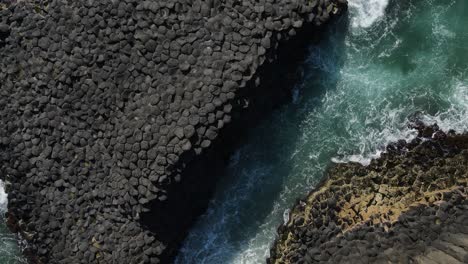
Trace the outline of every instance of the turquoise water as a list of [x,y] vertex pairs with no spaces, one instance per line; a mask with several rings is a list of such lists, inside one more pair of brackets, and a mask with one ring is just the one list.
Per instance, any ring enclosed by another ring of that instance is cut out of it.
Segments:
[[17,240],[15,236],[9,232],[5,225],[1,224],[0,227],[0,263],[5,264],[27,263],[26,262],[21,255],[17,245]]
[[[221,175],[215,196],[211,202],[208,210],[199,220],[187,238],[177,259],[176,263],[262,263],[268,255],[269,247],[274,240],[276,227],[287,218],[287,209],[294,203],[295,199],[304,195],[319,182],[326,168],[335,162],[357,161],[366,164],[372,157],[377,157],[387,143],[400,139],[411,139],[415,133],[404,126],[407,117],[419,112],[427,123],[437,122],[445,129],[454,128],[460,131],[468,130],[468,19],[468,0],[350,0],[349,19],[344,19],[330,28],[328,36],[320,45],[310,47],[310,54],[303,67],[304,77],[301,83],[297,85],[293,101],[277,111],[250,132],[248,143],[236,151],[225,174]],[[15,237],[0,223],[0,263],[22,263]],[[6,195],[0,185],[0,214],[6,210]]]
[[323,178],[325,168],[336,162],[356,161],[367,164],[371,158],[377,157],[387,143],[400,139],[410,140],[416,133],[406,127],[406,119],[417,112],[428,124],[437,121],[443,129],[453,128],[459,131],[468,131],[468,0],[350,0],[349,19],[343,19],[331,27],[327,38],[318,45],[310,48],[310,54],[304,66],[304,78],[297,88],[292,102],[277,111],[251,131],[248,142],[235,153],[224,175],[220,175],[220,183],[207,211],[199,220],[186,240],[176,262],[183,263],[262,263],[268,255],[270,246],[274,239],[277,226],[288,217],[287,209],[294,203],[295,199],[304,195]]

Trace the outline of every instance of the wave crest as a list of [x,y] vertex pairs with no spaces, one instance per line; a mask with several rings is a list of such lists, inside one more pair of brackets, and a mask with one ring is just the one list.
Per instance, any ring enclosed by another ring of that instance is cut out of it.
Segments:
[[390,0],[350,0],[348,4],[351,12],[353,13],[352,20],[352,26],[356,28],[368,28],[385,15],[385,10]]
[[1,179],[0,182],[0,215],[4,214],[7,210],[7,205],[8,201],[7,199],[7,195],[4,188],[4,183]]

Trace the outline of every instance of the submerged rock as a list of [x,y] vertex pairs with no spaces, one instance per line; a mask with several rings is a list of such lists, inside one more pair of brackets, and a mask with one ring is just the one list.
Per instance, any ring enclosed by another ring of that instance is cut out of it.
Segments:
[[338,164],[330,169],[327,177],[317,189],[295,205],[290,214],[290,220],[278,229],[278,237],[272,248],[268,263],[315,263],[319,262],[334,263],[468,263],[468,135],[451,133],[447,134],[439,130],[437,126],[428,127],[418,124],[419,136],[410,143],[400,142],[388,147],[389,151],[371,162],[369,166],[354,163]]

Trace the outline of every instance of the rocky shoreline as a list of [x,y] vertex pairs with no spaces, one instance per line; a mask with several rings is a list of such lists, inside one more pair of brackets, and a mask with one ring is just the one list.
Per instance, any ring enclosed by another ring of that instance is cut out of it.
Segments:
[[[278,62],[294,65],[302,59],[307,41],[317,37],[322,26],[346,8],[346,1],[340,0],[189,1],[183,0],[157,1],[77,1],[56,0],[52,1],[1,1],[0,9],[0,116],[3,125],[0,129],[0,178],[5,181],[9,199],[8,225],[28,242],[27,253],[32,263],[151,263],[170,262],[187,230],[197,215],[205,209],[219,170],[231,147],[241,138],[247,124],[253,123],[287,97],[291,91],[282,84],[294,80],[294,66],[284,71]],[[281,81],[284,74],[293,76],[289,79]]]
[[338,164],[330,169],[327,178],[304,199],[298,201],[291,211],[289,221],[278,228],[278,237],[271,249],[269,263],[468,263],[468,134],[457,134],[452,131],[447,133],[440,131],[436,125],[429,127],[417,122],[413,125],[419,132],[418,137],[410,142],[400,141],[387,147],[387,151],[378,159],[373,160],[368,167],[356,163]]

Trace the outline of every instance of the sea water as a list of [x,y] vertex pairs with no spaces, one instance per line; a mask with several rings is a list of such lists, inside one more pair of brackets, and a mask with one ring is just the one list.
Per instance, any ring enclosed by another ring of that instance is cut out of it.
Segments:
[[5,187],[4,182],[0,179],[0,264],[5,264],[26,263],[23,257],[21,256],[17,241],[17,237],[8,230],[5,224],[5,214],[7,210],[8,201],[7,198],[8,197],[5,191]]
[[297,87],[292,101],[278,110],[256,127],[251,130],[246,144],[237,150],[224,174],[219,176],[216,192],[206,213],[200,217],[186,239],[175,263],[217,264],[222,263],[263,263],[275,238],[277,226],[288,219],[288,210],[297,198],[305,196],[323,177],[327,167],[337,162],[359,162],[365,165],[373,158],[378,157],[388,143],[401,139],[410,140],[415,137],[415,132],[407,127],[407,119],[416,115],[429,124],[437,122],[444,130],[453,129],[462,132],[468,130],[468,0],[349,0],[349,15],[329,27],[328,33],[321,43],[310,47],[309,55],[303,66],[304,78]]

